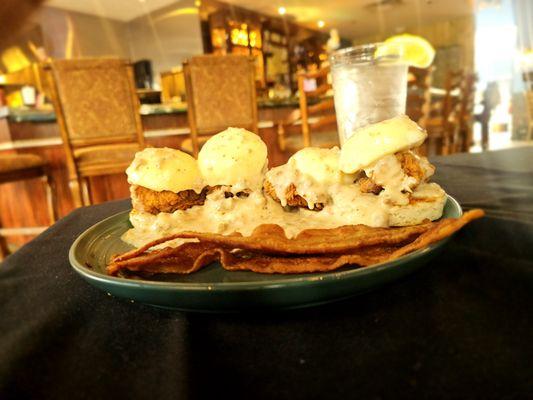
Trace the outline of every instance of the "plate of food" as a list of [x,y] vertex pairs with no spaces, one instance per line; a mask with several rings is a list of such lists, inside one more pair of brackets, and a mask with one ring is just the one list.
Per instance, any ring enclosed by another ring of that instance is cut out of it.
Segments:
[[426,158],[415,152],[428,135],[405,115],[359,129],[340,149],[306,148],[292,155],[286,164],[268,170],[267,147],[260,137],[243,129],[230,128],[212,137],[204,144],[197,159],[178,150],[166,148],[147,148],[138,153],[127,171],[132,201],[132,209],[105,219],[81,234],[71,246],[69,257],[74,270],[93,285],[115,296],[156,306],[190,311],[217,312],[305,307],[342,299],[375,288],[411,273],[435,256],[452,234],[471,221],[484,215],[482,210],[473,210],[463,213],[458,203],[437,184],[429,181],[435,169]]

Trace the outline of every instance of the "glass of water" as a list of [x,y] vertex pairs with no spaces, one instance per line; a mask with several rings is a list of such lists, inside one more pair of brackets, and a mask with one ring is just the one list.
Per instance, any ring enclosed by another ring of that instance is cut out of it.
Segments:
[[406,109],[407,75],[408,66],[402,59],[402,47],[387,44],[385,49],[383,43],[376,43],[339,50],[330,55],[330,61],[336,113],[340,142],[341,146],[353,134],[355,130],[366,125],[382,121],[405,113]]

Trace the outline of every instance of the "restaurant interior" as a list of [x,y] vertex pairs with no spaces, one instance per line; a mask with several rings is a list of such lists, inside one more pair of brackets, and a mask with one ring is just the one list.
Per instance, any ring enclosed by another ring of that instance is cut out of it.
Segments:
[[[101,1],[49,0],[26,21],[25,26],[4,43],[0,57],[0,257],[13,252],[59,219],[80,207],[130,196],[125,171],[137,150],[147,146],[176,148],[196,156],[208,136],[235,124],[258,133],[268,146],[270,168],[285,163],[292,154],[303,147],[338,145],[329,55],[336,50],[408,34],[426,39],[435,50],[435,58],[427,68],[409,67],[405,113],[429,133],[424,152],[430,157],[533,145],[533,44],[530,30],[531,4],[526,1],[496,0],[368,0],[323,2],[314,0],[127,0]],[[246,55],[250,61],[239,71],[223,61],[230,55]],[[223,87],[200,77],[214,67],[224,83]],[[214,55],[221,63],[201,61],[204,54]],[[224,103],[224,110],[213,111],[210,105]]]
[[41,399],[290,399],[533,399],[533,79],[533,0],[0,0],[0,400]]

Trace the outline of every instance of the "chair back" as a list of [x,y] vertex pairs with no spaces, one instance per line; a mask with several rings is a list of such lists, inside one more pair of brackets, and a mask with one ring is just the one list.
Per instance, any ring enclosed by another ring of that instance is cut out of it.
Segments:
[[464,73],[461,85],[461,94],[458,119],[459,123],[459,132],[460,136],[459,139],[455,145],[453,151],[460,151],[467,152],[473,143],[473,128],[474,116],[475,94],[475,90],[477,78],[476,74],[472,73]]
[[230,127],[239,127],[258,133],[258,121],[255,85],[255,70],[253,57],[238,55],[200,55],[192,58],[183,64],[187,100],[189,124],[191,133],[193,155],[197,155],[199,150],[199,135],[213,134]]
[[[278,143],[280,150],[294,152],[308,146],[323,147],[331,147],[339,144],[339,139],[337,131],[337,126],[333,96],[327,96],[332,87],[328,81],[329,67],[315,71],[298,73],[299,108],[295,110],[283,121],[278,124]],[[305,86],[310,82],[314,83],[311,90]]]
[[462,94],[462,87],[464,76],[464,72],[461,70],[457,71],[448,71],[446,74],[443,97],[431,103],[430,117],[432,121],[437,121],[437,131],[442,132],[437,153],[445,155],[453,153],[458,139],[460,120],[460,110]]
[[54,104],[64,142],[71,148],[129,142],[133,143],[137,142],[144,147],[144,139],[141,121],[139,113],[139,102],[135,89],[132,67],[126,60],[116,59],[74,59],[70,60],[55,60],[50,62],[51,74],[47,74],[52,78],[51,87]]
[[435,68],[432,66],[424,69],[413,67],[409,67],[408,76],[408,86],[407,97],[406,114],[414,121],[418,123],[421,127],[425,128],[428,119],[430,115],[431,103],[431,92],[432,76]]
[[461,83],[461,91],[460,112],[461,118],[469,118],[473,113],[474,105],[475,89],[477,78],[476,74],[472,73],[465,73],[463,77],[463,81]]
[[445,81],[445,93],[443,101],[442,110],[442,116],[446,119],[456,116],[459,110],[459,106],[461,102],[462,93],[461,93],[464,76],[464,70],[459,70],[457,71],[448,71]]
[[[307,147],[312,145],[311,132],[327,129],[336,129],[337,125],[334,105],[334,101],[332,97],[323,97],[333,88],[328,81],[329,68],[324,68],[319,70],[311,72],[305,72],[298,74],[298,83],[299,101],[301,121],[301,127],[303,138],[303,146]],[[305,82],[309,80],[315,80],[316,84],[316,88],[309,91],[305,91]]]

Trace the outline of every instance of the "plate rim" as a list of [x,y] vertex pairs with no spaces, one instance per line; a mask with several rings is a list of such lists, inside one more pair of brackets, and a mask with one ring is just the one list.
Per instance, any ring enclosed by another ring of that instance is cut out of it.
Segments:
[[[201,291],[212,291],[221,290],[225,291],[240,290],[274,289],[278,287],[296,286],[312,283],[325,283],[325,281],[333,281],[367,275],[379,270],[388,269],[429,252],[444,245],[452,236],[445,238],[426,247],[407,254],[391,261],[387,261],[369,266],[354,268],[343,271],[317,273],[313,275],[307,274],[298,274],[290,275],[286,278],[268,282],[264,281],[195,283],[196,282],[173,282],[155,281],[143,279],[131,279],[106,275],[84,266],[75,256],[76,249],[81,241],[94,230],[108,221],[132,210],[125,210],[105,218],[86,229],[75,239],[69,249],[68,257],[72,268],[79,274],[88,279],[109,284],[138,288],[166,290]],[[464,212],[457,200],[446,193],[447,198],[446,202],[450,201],[458,211],[461,216]]]

